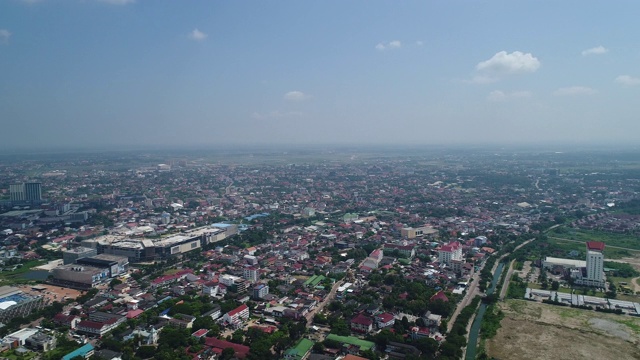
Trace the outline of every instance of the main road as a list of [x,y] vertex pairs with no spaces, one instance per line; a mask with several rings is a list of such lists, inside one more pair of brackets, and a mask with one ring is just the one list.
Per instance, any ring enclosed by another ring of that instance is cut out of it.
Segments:
[[307,322],[308,326],[311,326],[315,314],[322,310],[328,303],[334,299],[338,288],[343,284],[343,279],[335,282],[330,291],[322,302],[312,310],[305,315]]

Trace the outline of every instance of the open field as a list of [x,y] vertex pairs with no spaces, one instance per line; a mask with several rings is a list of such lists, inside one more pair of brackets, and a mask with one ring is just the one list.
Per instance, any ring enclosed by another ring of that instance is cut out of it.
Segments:
[[51,302],[55,301],[62,302],[65,296],[69,298],[74,299],[85,293],[78,290],[67,288],[46,284],[38,284],[39,287],[44,289],[42,290],[37,290],[33,289],[31,285],[24,285],[16,286],[26,293],[36,295],[44,295],[47,302]]
[[583,358],[594,359],[640,359],[640,318],[599,313],[520,300],[509,300],[499,304],[506,315],[496,336],[485,343],[488,356],[503,359],[551,359],[555,360]]
[[30,271],[33,268],[47,263],[46,261],[40,260],[33,260],[19,265],[7,266],[6,268],[12,267],[12,270],[6,270],[0,272],[0,285],[11,285],[19,283],[24,283],[29,282],[29,279],[24,278],[23,275]]

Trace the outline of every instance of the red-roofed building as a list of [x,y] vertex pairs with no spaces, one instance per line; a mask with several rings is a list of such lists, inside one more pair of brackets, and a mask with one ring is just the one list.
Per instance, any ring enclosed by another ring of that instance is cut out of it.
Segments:
[[235,309],[230,311],[223,316],[223,320],[232,327],[237,328],[241,327],[244,322],[249,318],[250,314],[248,306],[244,303]]
[[374,321],[370,318],[361,313],[352,319],[350,325],[352,330],[356,332],[364,333],[368,333],[372,331]]
[[126,317],[127,319],[131,319],[136,318],[141,315],[144,311],[140,309],[134,309],[136,310],[131,310],[127,312]]
[[439,291],[430,298],[430,302],[433,302],[439,300],[446,302],[450,301],[449,300],[443,291]]
[[393,326],[395,322],[395,319],[393,315],[389,313],[383,313],[375,316],[376,324],[377,322],[377,327],[380,329]]
[[586,243],[587,249],[593,251],[600,251],[600,252],[604,251],[605,247],[605,243],[603,242],[598,242],[592,241]]
[[199,339],[205,336],[209,331],[208,329],[200,329],[193,333],[192,332],[192,336],[198,339]]
[[219,355],[222,354],[223,350],[227,348],[231,348],[235,351],[235,356],[239,359],[243,359],[249,354],[250,348],[246,346],[215,338],[211,338],[207,337],[205,340],[205,346],[210,347],[213,351]]
[[457,241],[445,245],[441,246],[438,250],[438,258],[440,263],[449,265],[452,261],[457,260],[463,260],[462,249],[462,245]]

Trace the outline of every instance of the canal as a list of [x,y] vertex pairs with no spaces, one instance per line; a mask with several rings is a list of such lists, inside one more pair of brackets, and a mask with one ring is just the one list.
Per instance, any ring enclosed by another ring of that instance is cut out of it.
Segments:
[[[470,330],[466,352],[465,360],[475,360],[478,342],[478,338],[483,317],[486,310],[487,305],[481,302],[480,306]],[[485,294],[490,295],[494,292],[504,267],[504,263],[500,262],[497,267],[492,280],[490,287]]]

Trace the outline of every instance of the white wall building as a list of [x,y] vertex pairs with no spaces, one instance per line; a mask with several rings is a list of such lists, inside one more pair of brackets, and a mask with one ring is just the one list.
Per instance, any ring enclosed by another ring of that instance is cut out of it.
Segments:
[[462,245],[456,241],[442,246],[438,251],[438,258],[440,263],[450,265],[453,260],[463,260]]

